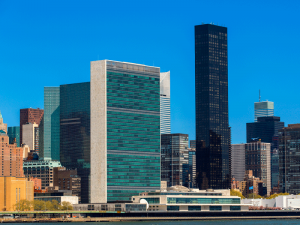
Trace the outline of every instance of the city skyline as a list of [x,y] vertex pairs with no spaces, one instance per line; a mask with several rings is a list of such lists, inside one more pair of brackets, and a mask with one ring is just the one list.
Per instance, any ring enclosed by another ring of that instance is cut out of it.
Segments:
[[[254,112],[253,103],[258,101],[258,90],[261,89],[262,101],[269,100],[275,103],[275,116],[280,116],[285,125],[300,122],[300,105],[292,96],[296,96],[296,84],[299,78],[298,57],[297,53],[300,45],[297,41],[299,34],[298,30],[292,29],[300,19],[296,17],[296,6],[282,5],[278,2],[271,5],[267,2],[261,3],[261,9],[255,4],[240,3],[236,5],[219,2],[214,11],[206,10],[216,5],[212,3],[203,3],[191,2],[195,6],[161,3],[160,9],[156,9],[155,4],[146,6],[150,9],[144,14],[136,10],[143,5],[135,5],[133,1],[128,4],[135,6],[132,10],[127,6],[129,12],[124,19],[121,13],[125,3],[120,2],[115,8],[116,16],[109,20],[103,20],[110,15],[106,12],[100,15],[97,10],[101,7],[109,8],[109,3],[100,4],[89,0],[84,8],[79,2],[70,5],[68,1],[59,4],[54,1],[50,4],[45,3],[31,4],[20,3],[17,8],[8,1],[1,1],[1,26],[7,35],[0,37],[2,54],[0,60],[0,69],[4,86],[0,95],[0,108],[6,124],[10,127],[19,125],[19,108],[43,108],[43,87],[83,82],[89,82],[89,61],[107,58],[113,60],[131,62],[160,67],[162,71],[172,71],[171,87],[171,119],[172,133],[188,133],[191,140],[195,139],[194,70],[194,54],[193,27],[202,23],[213,23],[228,26],[229,42],[229,124],[232,128],[232,143],[245,142],[246,122],[253,122]],[[164,16],[158,19],[149,12],[154,11]],[[242,10],[227,17],[229,8],[236,11]],[[34,88],[23,90],[25,85],[33,84]],[[283,18],[276,18],[277,13],[282,10]],[[17,91],[11,92],[9,88],[13,83]],[[280,92],[282,86],[289,86],[288,90]],[[172,8],[167,15],[163,13],[168,7]],[[278,35],[277,26],[283,29]],[[269,12],[265,12],[264,7],[270,8]],[[273,22],[263,23],[271,18]],[[91,31],[95,26],[100,29]],[[88,13],[81,10],[87,8]],[[16,58],[22,58],[16,63]],[[280,79],[283,74],[286,79]],[[239,16],[244,19],[238,21]]]

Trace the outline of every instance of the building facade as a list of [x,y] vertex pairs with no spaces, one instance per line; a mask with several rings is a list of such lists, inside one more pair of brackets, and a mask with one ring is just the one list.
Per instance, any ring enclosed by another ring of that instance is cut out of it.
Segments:
[[25,144],[29,146],[30,150],[34,151],[35,152],[39,152],[39,125],[35,123],[28,123],[23,125],[22,126],[22,131],[23,135],[22,144]]
[[190,140],[190,148],[196,149],[196,140]]
[[[44,110],[37,108],[38,109],[27,108],[25,109],[20,109],[20,130],[21,128],[22,129],[22,125],[29,123],[35,123],[38,125],[39,125],[42,119],[44,112]],[[22,134],[23,136],[23,134],[21,129],[20,135],[20,144],[23,144]]]
[[11,144],[16,143],[18,148],[19,146],[20,148],[20,128],[19,126],[15,126],[13,127],[8,127],[8,131],[7,134],[9,137],[9,143]]
[[15,144],[9,144],[9,138],[5,133],[4,131],[0,131],[0,141],[1,147],[0,162],[0,176],[9,176],[20,177],[24,177],[23,168],[23,148],[15,146],[17,145]]
[[189,165],[189,183],[188,187],[191,188],[197,188],[196,177],[196,149],[192,148],[189,148],[188,151],[189,157],[188,161]]
[[130,63],[111,61],[109,60],[91,61],[91,186],[91,203],[102,203],[116,201],[130,201],[132,196],[137,194],[146,190],[155,190],[160,189],[160,68]]
[[3,121],[3,118],[0,110],[0,130],[5,131],[3,132],[7,133],[7,123],[6,125]]
[[258,117],[263,117],[274,116],[274,102],[268,101],[265,101],[261,102],[255,102],[254,105],[254,121],[256,122]]
[[299,168],[300,154],[300,124],[288,124],[288,127],[283,128],[279,132],[279,177],[280,191],[285,193],[296,194],[300,194],[300,172]]
[[78,176],[81,178],[81,203],[89,203],[90,177],[90,126],[90,82],[85,82],[83,83],[69,84],[60,86],[60,161],[63,166],[70,170],[77,169]]
[[44,189],[48,187],[53,187],[54,182],[53,177],[53,169],[56,167],[61,167],[61,165],[59,161],[49,161],[35,160],[31,161],[25,160],[23,164],[23,168],[25,177],[34,177],[38,178],[42,180],[41,187],[42,185],[42,189]]
[[64,167],[57,167],[53,169],[54,187],[58,187],[60,191],[61,190],[71,190],[73,196],[77,196],[78,198],[79,204],[81,201],[81,179],[77,174],[77,170],[68,170]]
[[273,188],[277,188],[278,186],[279,173],[278,156],[278,131],[283,128],[284,128],[284,122],[280,122],[280,117],[271,116],[268,116],[264,117],[257,117],[257,121],[252,123],[248,123],[246,124],[247,130],[247,142],[250,143],[252,139],[260,139],[262,142],[271,143],[271,175],[272,173],[271,186]]
[[33,201],[34,199],[34,187],[33,182],[23,177],[5,176],[0,176],[0,211],[16,211],[16,206],[20,200],[24,200]]
[[227,28],[209,24],[195,26],[195,58],[196,112],[196,145],[197,169],[198,177],[197,181],[199,189],[205,189],[209,188],[216,189],[223,189],[230,188],[231,177],[230,144],[231,146],[230,133],[230,129],[228,121],[228,69],[227,46]]
[[186,177],[189,174],[184,171],[186,166],[188,171],[189,158],[188,141],[188,134],[162,134],[161,137],[161,181],[167,181],[167,187],[178,185],[188,186],[188,183],[186,183]]
[[45,160],[60,160],[60,87],[44,87],[44,115],[42,120],[40,124],[40,159]]
[[149,205],[148,211],[213,211],[249,211],[249,204],[241,204],[241,200],[240,197],[234,196],[230,196],[230,190],[200,190],[193,189],[193,191],[190,190],[177,192],[173,191],[159,192],[160,191],[153,192],[149,192],[143,193],[138,196],[132,196],[132,203],[138,203],[146,201]]
[[232,172],[232,177],[234,177],[236,181],[243,181],[245,176],[246,167],[245,166],[245,144],[232,144],[231,147],[231,165],[232,169],[231,174]]
[[258,177],[263,183],[264,192],[261,194],[269,196],[271,191],[271,157],[270,152],[271,144],[269,143],[264,143],[260,141],[253,141],[253,142],[245,144],[245,158],[246,170],[252,170],[253,172],[253,176]]
[[161,134],[170,134],[171,132],[170,113],[170,71],[168,72],[160,73],[160,118]]

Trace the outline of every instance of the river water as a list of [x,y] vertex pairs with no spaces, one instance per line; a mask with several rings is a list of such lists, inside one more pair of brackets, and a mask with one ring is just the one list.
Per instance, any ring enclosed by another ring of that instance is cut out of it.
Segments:
[[[253,225],[251,224],[258,225],[274,225],[272,224],[281,225],[296,225],[300,224],[300,220],[294,219],[286,219],[282,220],[278,219],[267,220],[267,219],[262,220],[256,219],[258,220],[221,220],[195,221],[183,220],[185,221],[149,221],[127,222],[99,222],[95,223],[85,222],[79,223],[75,222],[67,223],[37,223],[40,224],[47,225],[62,224],[67,225],[65,224],[74,225],[87,225],[87,224],[91,225],[95,224],[104,225],[136,225],[140,224],[145,225],[187,225],[185,224],[192,225],[209,225],[213,224],[220,225]],[[11,225],[11,224],[20,225],[20,223],[8,223]]]

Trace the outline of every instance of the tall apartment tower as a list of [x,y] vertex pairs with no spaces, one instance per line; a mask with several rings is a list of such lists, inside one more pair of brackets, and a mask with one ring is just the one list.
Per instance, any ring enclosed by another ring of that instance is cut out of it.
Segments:
[[91,61],[91,127],[90,131],[91,139],[91,173],[90,177],[91,181],[91,203],[102,203],[116,201],[130,201],[132,196],[137,195],[141,192],[159,190],[160,188],[160,94],[160,68],[130,63],[111,61],[109,60]]
[[231,147],[231,157],[232,177],[234,177],[236,181],[243,181],[245,176],[246,167],[245,166],[245,144],[232,144]]
[[60,87],[44,87],[44,115],[42,120],[40,124],[40,153],[39,157],[43,160],[60,160]]
[[20,109],[20,144],[24,143],[23,142],[22,135],[22,125],[29,123],[35,123],[38,125],[39,125],[42,119],[44,112],[44,110],[37,108],[38,109],[27,108],[25,109]]
[[254,105],[254,111],[255,109],[254,116],[254,121],[256,122],[258,117],[261,117],[274,116],[274,102],[268,101],[264,101],[262,102],[255,102]]
[[178,185],[188,186],[188,179],[186,179],[189,173],[184,173],[184,169],[188,169],[189,165],[189,159],[188,138],[188,134],[175,134],[162,134],[161,137],[161,181],[167,181],[167,186],[169,187],[173,186]]
[[230,152],[230,129],[228,121],[228,70],[227,47],[227,28],[209,24],[195,26],[195,59],[196,117],[196,146],[197,168],[198,178],[197,182],[200,189],[205,189],[209,188],[216,189],[225,189],[230,188],[231,171]]
[[90,178],[90,82],[85,82],[83,83],[79,83],[63,85],[60,86],[60,161],[63,166],[70,170],[77,169],[78,176],[81,176],[81,203],[89,203]]
[[170,71],[168,72],[160,73],[160,118],[161,134],[170,134],[171,132],[170,113]]

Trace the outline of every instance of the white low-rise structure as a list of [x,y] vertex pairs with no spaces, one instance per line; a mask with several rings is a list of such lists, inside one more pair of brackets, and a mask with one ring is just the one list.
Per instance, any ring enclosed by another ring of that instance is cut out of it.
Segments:
[[300,209],[300,195],[281,195],[273,199],[242,199],[242,204],[251,204],[252,206],[261,207],[259,206],[268,207],[279,207],[283,209]]
[[241,198],[237,196],[230,196],[230,190],[212,190],[210,189],[206,190],[188,189],[190,190],[176,191],[164,191],[148,192],[142,193],[138,196],[132,196],[132,203],[142,203],[145,199],[149,205],[148,211],[248,211],[250,204],[245,204],[241,203]]

